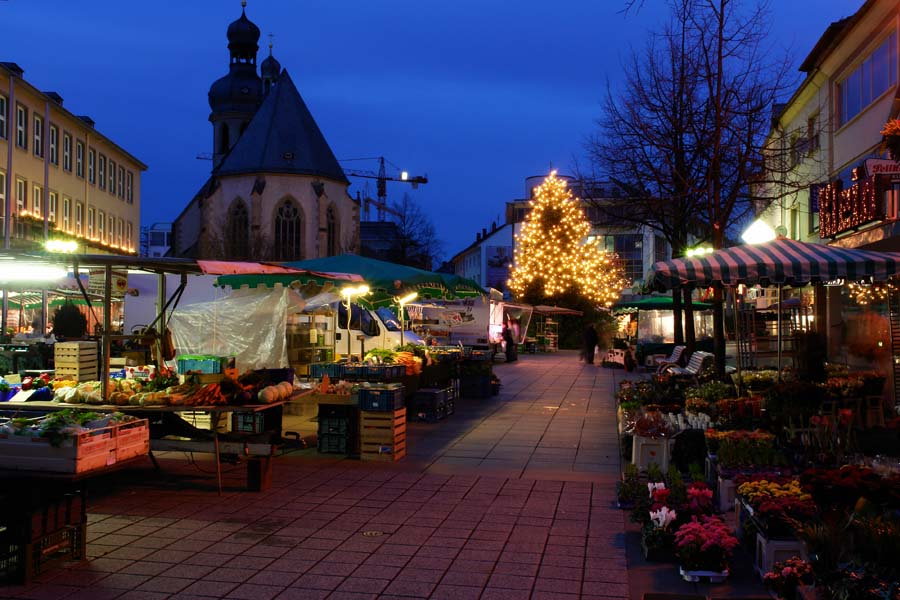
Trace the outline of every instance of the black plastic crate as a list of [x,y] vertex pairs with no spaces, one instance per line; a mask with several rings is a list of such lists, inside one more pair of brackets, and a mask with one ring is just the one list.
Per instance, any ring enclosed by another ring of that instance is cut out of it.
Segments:
[[404,387],[400,384],[389,384],[384,386],[370,387],[360,387],[358,393],[360,410],[369,411],[393,411],[404,407]]
[[321,379],[324,375],[328,375],[330,379],[339,379],[342,375],[342,365],[337,363],[314,363],[309,366],[309,373],[311,378]]
[[333,434],[340,435],[348,435],[355,431],[355,428],[350,420],[346,418],[324,418],[320,417],[318,421],[318,436]]
[[265,431],[265,416],[263,412],[257,413],[236,412],[232,414],[232,432],[257,434]]
[[317,440],[317,449],[319,453],[328,454],[333,454],[350,455],[355,448],[355,443],[354,438],[348,435],[340,434],[323,434],[319,433]]
[[427,404],[416,405],[413,410],[409,412],[409,420],[421,421],[423,422],[434,423],[445,418],[446,416],[446,405],[442,403],[436,406]]
[[63,561],[78,560],[85,558],[86,538],[86,522],[78,525],[70,525],[41,537],[31,542],[27,542],[8,531],[0,531],[0,584],[25,583],[49,570],[55,565]]
[[455,399],[448,399],[445,404],[445,416],[449,416],[455,413]]
[[319,419],[327,418],[358,419],[358,407],[353,405],[345,404],[318,404],[318,415]]
[[445,389],[439,388],[421,388],[413,397],[411,417],[416,420],[431,422],[435,422],[444,418],[447,414],[446,405],[446,400],[447,394]]

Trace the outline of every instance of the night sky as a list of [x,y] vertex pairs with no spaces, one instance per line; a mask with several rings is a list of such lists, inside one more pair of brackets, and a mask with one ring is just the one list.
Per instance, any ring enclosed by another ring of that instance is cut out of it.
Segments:
[[[248,0],[247,16],[261,28],[259,62],[267,55],[268,33],[274,34],[274,54],[293,79],[338,159],[383,156],[412,175],[428,175],[430,183],[415,190],[402,183],[388,183],[388,200],[410,193],[436,225],[446,259],[474,241],[477,230],[503,220],[504,202],[523,197],[526,176],[546,174],[552,166],[565,173],[583,158],[582,141],[593,129],[607,81],[615,88],[622,57],[666,17],[663,0],[645,0],[639,13],[623,14],[624,0],[454,0]],[[97,129],[150,166],[142,179],[142,225],[173,220],[207,178],[212,163],[195,157],[212,151],[207,94],[211,82],[228,72],[226,27],[241,14],[240,0],[87,0],[0,0],[0,60],[19,63],[28,81],[40,89],[60,93],[68,110],[93,117]],[[772,10],[772,44],[790,52],[798,66],[830,22],[855,12],[863,0],[774,0]],[[377,170],[377,161],[343,163],[346,168]],[[368,180],[351,178],[351,195]]]

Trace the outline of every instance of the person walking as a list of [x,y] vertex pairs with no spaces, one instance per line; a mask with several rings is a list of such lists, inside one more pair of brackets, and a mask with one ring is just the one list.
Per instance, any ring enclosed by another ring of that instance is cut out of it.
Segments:
[[599,340],[598,335],[593,324],[588,324],[584,332],[583,342],[582,356],[586,364],[594,364],[595,349]]

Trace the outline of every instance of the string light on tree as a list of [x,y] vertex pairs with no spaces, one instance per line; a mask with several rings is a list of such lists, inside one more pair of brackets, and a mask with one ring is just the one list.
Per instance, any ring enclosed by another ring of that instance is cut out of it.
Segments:
[[508,283],[509,289],[520,295],[534,285],[540,285],[545,296],[553,296],[575,288],[583,295],[598,304],[608,307],[618,299],[623,289],[629,285],[617,255],[601,249],[597,240],[587,240],[591,227],[584,214],[579,201],[568,191],[566,181],[556,176],[556,171],[552,171],[542,184],[535,189],[533,198],[529,202],[530,209],[517,240],[513,265]]
[[849,296],[859,305],[880,304],[888,302],[890,294],[897,291],[900,287],[897,282],[891,280],[887,281],[869,284],[849,283],[847,285]]

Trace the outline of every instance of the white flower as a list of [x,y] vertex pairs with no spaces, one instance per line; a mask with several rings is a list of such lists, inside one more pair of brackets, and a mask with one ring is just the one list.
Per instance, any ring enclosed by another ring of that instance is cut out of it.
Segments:
[[648,488],[651,499],[655,490],[661,489],[665,489],[665,483],[661,482],[658,483],[650,482],[647,484]]
[[663,529],[667,529],[670,524],[676,519],[677,515],[676,511],[672,510],[667,507],[663,507],[656,511],[650,511],[650,516],[651,520],[657,528]]

